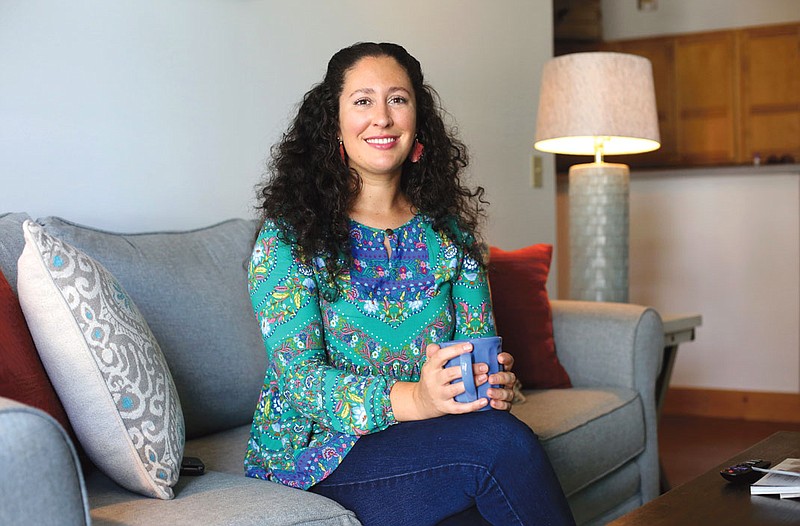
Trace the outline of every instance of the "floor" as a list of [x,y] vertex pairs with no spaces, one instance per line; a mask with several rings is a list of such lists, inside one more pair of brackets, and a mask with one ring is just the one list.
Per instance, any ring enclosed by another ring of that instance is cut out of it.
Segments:
[[659,448],[662,465],[671,487],[676,487],[715,467],[734,455],[776,432],[781,430],[800,431],[800,424],[743,421],[702,417],[662,415],[659,425]]

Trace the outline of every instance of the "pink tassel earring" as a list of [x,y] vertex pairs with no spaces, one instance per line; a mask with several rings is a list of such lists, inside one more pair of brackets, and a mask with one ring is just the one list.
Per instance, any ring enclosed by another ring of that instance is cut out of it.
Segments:
[[415,141],[410,159],[412,163],[417,163],[422,158],[424,150],[424,145],[415,138]]
[[346,155],[344,147],[343,142],[340,138],[339,140],[339,151],[342,162],[346,164]]

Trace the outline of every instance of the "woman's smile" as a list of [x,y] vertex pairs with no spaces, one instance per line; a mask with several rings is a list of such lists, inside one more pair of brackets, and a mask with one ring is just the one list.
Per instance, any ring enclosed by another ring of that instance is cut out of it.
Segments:
[[391,149],[397,145],[397,136],[383,136],[379,137],[368,138],[364,140],[372,146],[379,149]]

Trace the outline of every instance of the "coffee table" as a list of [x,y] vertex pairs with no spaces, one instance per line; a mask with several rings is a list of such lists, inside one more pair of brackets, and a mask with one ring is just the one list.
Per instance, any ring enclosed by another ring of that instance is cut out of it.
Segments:
[[776,496],[751,496],[748,485],[737,486],[727,483],[719,474],[720,469],[749,459],[760,458],[771,461],[774,465],[788,457],[800,458],[800,433],[783,431],[776,433],[693,480],[675,488],[641,507],[610,523],[614,526],[695,525],[728,525],[745,526],[800,525],[800,499],[781,499]]

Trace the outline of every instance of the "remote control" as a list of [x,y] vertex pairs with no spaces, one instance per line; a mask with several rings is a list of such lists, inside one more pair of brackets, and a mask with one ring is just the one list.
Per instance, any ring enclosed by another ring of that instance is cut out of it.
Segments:
[[770,466],[770,462],[762,459],[752,459],[726,468],[720,471],[721,476],[730,482],[737,484],[752,484],[765,475],[765,473],[753,470],[752,467],[762,468],[766,468]]

